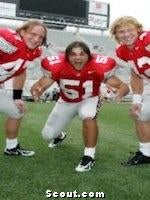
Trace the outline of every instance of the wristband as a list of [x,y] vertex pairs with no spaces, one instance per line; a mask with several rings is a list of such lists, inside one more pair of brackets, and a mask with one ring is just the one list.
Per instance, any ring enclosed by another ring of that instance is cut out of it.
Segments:
[[22,95],[22,90],[20,89],[21,90],[17,89],[19,90],[15,89],[13,91],[13,98],[14,100],[19,99],[21,99]]
[[132,103],[134,104],[143,102],[142,101],[142,95],[138,94],[133,94],[133,100]]

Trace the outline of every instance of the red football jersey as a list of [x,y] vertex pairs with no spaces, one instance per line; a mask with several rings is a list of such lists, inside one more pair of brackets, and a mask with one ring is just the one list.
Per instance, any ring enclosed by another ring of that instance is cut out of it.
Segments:
[[46,70],[51,72],[53,80],[57,81],[60,87],[60,94],[62,99],[67,102],[79,102],[86,98],[95,96],[99,95],[99,89],[102,81],[103,81],[110,76],[114,75],[114,69],[115,71],[116,64],[115,60],[106,56],[96,55],[80,70],[77,70],[67,61],[63,57],[55,56],[45,58],[42,62],[42,67]]
[[22,40],[20,36],[14,31],[10,29],[4,28],[0,28],[0,83],[2,83],[11,78],[14,76],[21,74],[26,68],[29,63],[30,62],[41,55],[41,49],[39,48],[32,50],[28,49],[25,44]]
[[133,68],[134,71],[140,76],[149,80],[150,80],[150,32],[143,32],[138,38],[135,43],[134,49],[130,49],[125,45],[120,45],[116,50],[117,56],[125,61],[128,61],[134,63]]

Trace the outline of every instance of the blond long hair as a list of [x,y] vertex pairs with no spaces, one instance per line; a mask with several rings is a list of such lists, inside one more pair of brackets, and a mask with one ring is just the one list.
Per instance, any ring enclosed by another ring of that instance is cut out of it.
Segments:
[[42,45],[45,45],[46,44],[47,36],[47,29],[46,25],[42,22],[38,20],[30,20],[26,22],[21,26],[16,29],[16,32],[20,34],[20,33],[22,30],[27,31],[29,29],[31,29],[35,27],[35,26],[39,26],[43,27],[43,28],[45,31],[45,36],[44,36]]
[[143,26],[142,24],[138,22],[138,20],[133,17],[129,16],[122,16],[124,17],[117,18],[112,24],[110,28],[110,33],[112,38],[116,40],[118,42],[119,42],[118,37],[117,39],[116,32],[117,28],[124,26],[131,25],[135,25],[133,26],[137,27],[137,29],[140,35],[141,32],[143,32]]

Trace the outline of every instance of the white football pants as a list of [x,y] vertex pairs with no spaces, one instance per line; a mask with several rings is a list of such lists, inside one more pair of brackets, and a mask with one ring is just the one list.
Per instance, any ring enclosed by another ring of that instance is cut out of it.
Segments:
[[98,97],[92,97],[77,103],[69,103],[62,101],[58,101],[55,105],[47,120],[45,125],[42,131],[42,135],[45,140],[51,140],[59,136],[61,132],[62,131],[63,131],[72,119],[78,114],[81,119],[83,120],[87,118],[92,118],[92,119],[96,116],[97,112]]
[[19,109],[17,108],[11,95],[8,95],[6,91],[2,89],[0,89],[0,112],[2,112],[8,115],[9,117],[17,119],[21,118],[24,114],[25,113],[21,113]]

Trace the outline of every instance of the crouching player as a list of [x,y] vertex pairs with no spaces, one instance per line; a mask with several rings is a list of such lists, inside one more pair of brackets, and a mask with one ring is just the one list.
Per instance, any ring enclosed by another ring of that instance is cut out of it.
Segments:
[[96,118],[98,109],[99,99],[99,89],[102,82],[109,84],[113,87],[117,88],[118,92],[116,98],[120,99],[129,92],[128,86],[116,77],[114,76],[114,72],[116,68],[115,60],[111,58],[104,56],[99,55],[93,56],[90,51],[88,46],[82,42],[76,41],[67,46],[64,57],[55,56],[46,58],[42,62],[42,66],[47,73],[47,75],[43,77],[32,87],[31,92],[33,94],[34,98],[38,98],[42,93],[46,89],[51,86],[56,80],[60,87],[60,97],[58,101],[49,116],[42,131],[43,138],[51,143],[55,143],[62,141],[66,136],[61,134],[61,133],[74,117],[78,114],[82,121],[82,132],[84,143],[84,154],[81,160],[75,169],[76,171],[81,172],[87,171],[91,170],[95,162],[95,154],[98,135],[98,127]]

